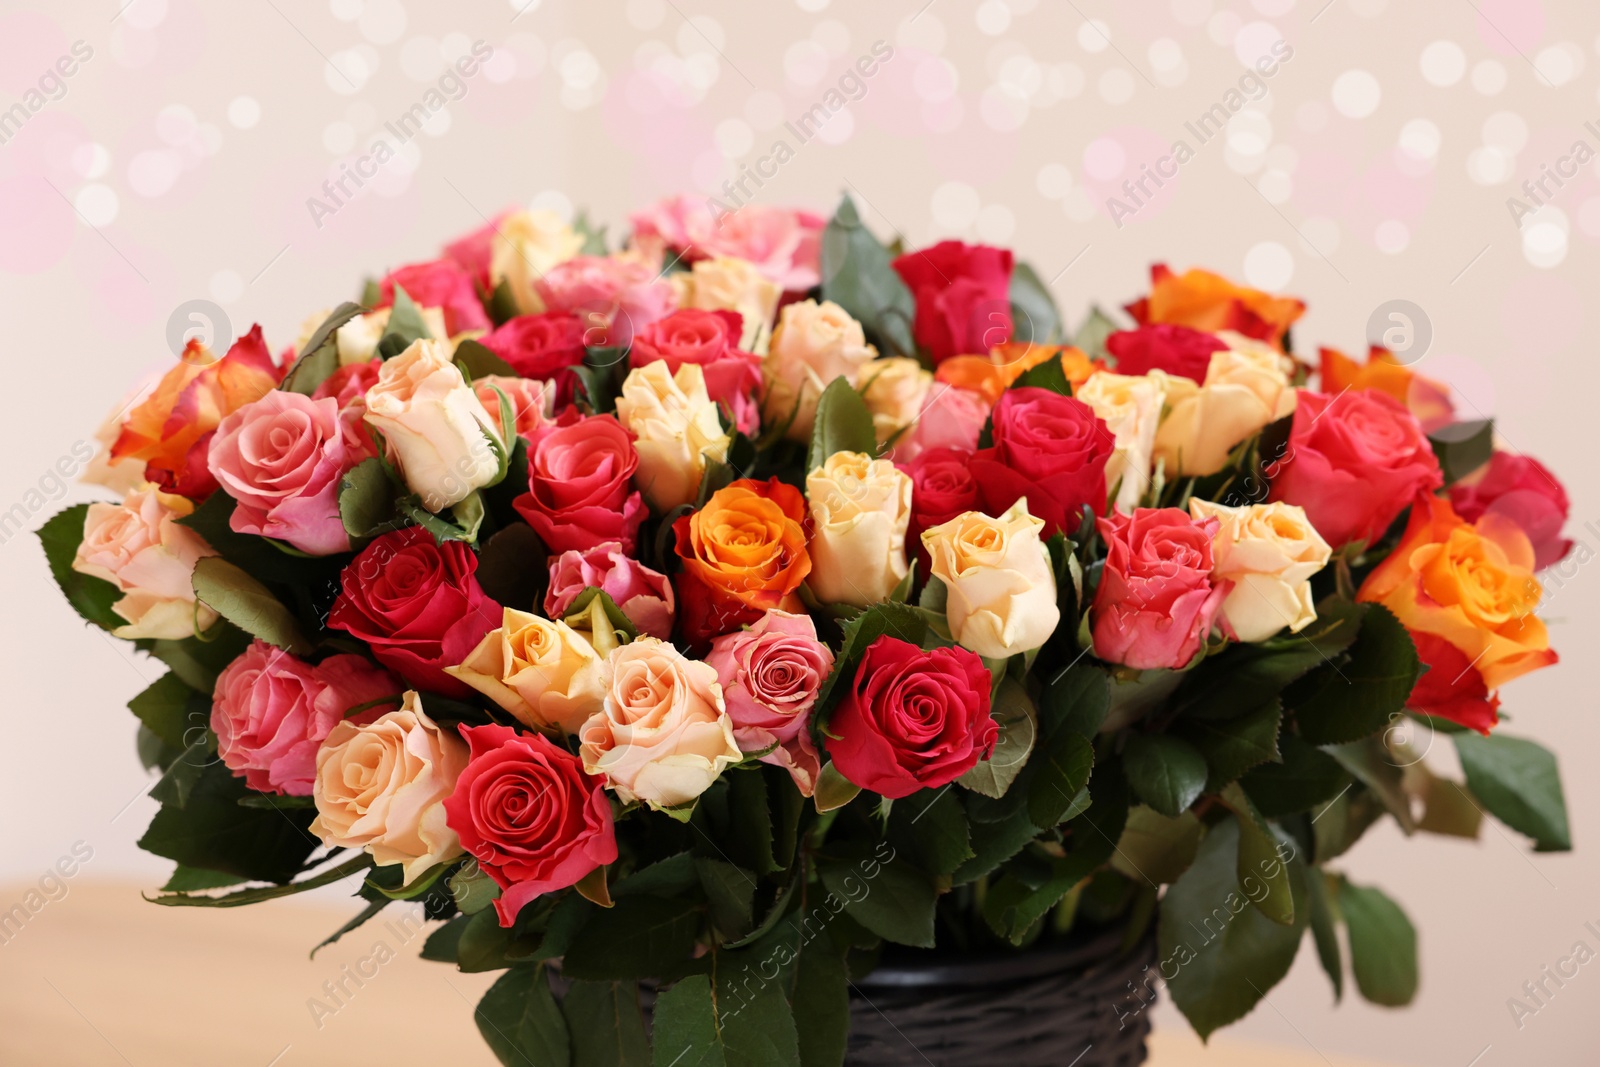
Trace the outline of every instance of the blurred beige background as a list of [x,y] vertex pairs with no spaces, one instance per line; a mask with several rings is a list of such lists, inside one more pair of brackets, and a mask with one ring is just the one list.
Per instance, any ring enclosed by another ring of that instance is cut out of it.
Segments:
[[[0,4],[0,110],[0,188],[0,316],[7,340],[0,512],[20,503],[35,527],[81,489],[62,490],[50,472],[141,377],[169,366],[168,319],[189,300],[212,300],[240,333],[259,320],[275,350],[290,345],[304,316],[356,294],[361,277],[419,258],[513,202],[588,211],[620,233],[629,210],[670,191],[714,193],[743,174],[753,197],[829,210],[849,190],[874,228],[918,245],[948,234],[1012,246],[1038,269],[1074,322],[1094,300],[1110,308],[1142,293],[1151,261],[1203,266],[1308,300],[1296,345],[1361,350],[1369,316],[1391,299],[1415,303],[1432,327],[1421,369],[1454,385],[1463,412],[1495,415],[1507,446],[1543,457],[1567,481],[1582,560],[1600,548],[1600,479],[1591,455],[1598,373],[1592,346],[1600,253],[1600,168],[1573,160],[1576,142],[1600,150],[1600,11],[1588,0],[1137,0],[872,0],[626,0],[490,0],[424,5],[423,0],[57,0]],[[302,962],[324,916],[164,913],[106,909],[167,873],[132,845],[153,810],[122,703],[161,672],[78,622],[54,590],[33,537],[3,529],[0,553],[7,596],[0,638],[7,669],[0,873],[8,905],[81,841],[94,855],[0,955],[0,1041],[25,1018],[56,1017],[84,1063],[113,1063],[159,1020],[178,1043],[193,1018],[181,989],[226,989],[265,968],[293,968],[293,987],[237,1017],[249,1047],[227,1062],[317,1063],[319,1039],[406,1050],[406,1034],[470,1034],[469,1007],[443,987],[446,968],[423,972],[432,994],[370,996],[316,1033],[302,1003],[341,961]],[[1597,629],[1594,570],[1569,562],[1546,614],[1565,665],[1515,683],[1504,695],[1510,728],[1561,752],[1579,852],[1535,857],[1512,834],[1489,829],[1477,844],[1376,832],[1347,859],[1351,877],[1388,888],[1421,927],[1424,987],[1414,1007],[1394,1013],[1353,1001],[1337,1008],[1308,948],[1287,981],[1228,1037],[1278,1046],[1311,1063],[1347,1057],[1449,1067],[1594,1063],[1600,973],[1586,967],[1519,1028],[1506,1003],[1600,923],[1600,848],[1590,834],[1600,790],[1589,762],[1599,740],[1591,665]],[[95,977],[120,947],[149,954],[139,993],[172,983],[172,996],[108,1021],[71,1005],[118,1001]],[[894,54],[805,144],[783,124],[809,111],[880,40]],[[1240,94],[1255,97],[1204,143],[1185,127],[1240,86],[1245,66],[1279,42],[1293,54]],[[149,935],[184,920],[196,937],[238,929],[237,952],[196,975],[196,957]],[[400,151],[347,202],[322,193],[383,136]],[[1145,203],[1119,192],[1181,138],[1194,155]],[[446,101],[405,144],[385,129],[434,90]],[[483,71],[459,84],[439,79],[478,40],[494,50]],[[1515,219],[1506,200],[1548,173],[1541,210]],[[775,170],[763,161],[781,138],[794,156]],[[1158,1024],[1174,1035],[1183,1021],[1164,1006]],[[1245,1062],[1223,1050],[1205,1062]]]

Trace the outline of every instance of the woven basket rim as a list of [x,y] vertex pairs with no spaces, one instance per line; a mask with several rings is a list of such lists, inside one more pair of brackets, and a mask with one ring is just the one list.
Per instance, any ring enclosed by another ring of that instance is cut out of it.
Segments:
[[[916,988],[979,988],[1028,981],[1053,974],[1090,968],[1099,963],[1117,958],[1125,951],[1125,931],[1110,927],[1085,938],[1076,938],[1012,953],[994,952],[957,956],[925,950],[905,949],[867,975],[855,981],[863,989]],[[918,952],[926,953],[924,959],[917,959]]]

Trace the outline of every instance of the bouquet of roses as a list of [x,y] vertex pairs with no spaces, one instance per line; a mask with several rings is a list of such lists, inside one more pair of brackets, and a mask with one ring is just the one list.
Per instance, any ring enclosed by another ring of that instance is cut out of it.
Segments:
[[[1159,265],[1125,329],[1099,310],[1070,335],[1037,275],[1007,250],[948,241],[908,254],[882,245],[845,201],[833,219],[752,205],[731,213],[678,197],[636,216],[627,246],[549,213],[514,211],[312,319],[294,349],[274,357],[256,327],[219,357],[198,343],[106,431],[97,478],[126,496],[61,512],[40,531],[55,579],[81,616],[171,668],[130,704],[161,808],[139,844],[178,863],[157,904],[234,907],[357,877],[362,909],[331,941],[403,900],[437,921],[422,954],[473,971],[506,969],[477,1010],[481,1032],[503,1062],[640,1065],[699,1047],[706,1063],[841,1064],[854,978],[909,952],[1010,953],[1115,926],[1160,950],[1128,1012],[1164,987],[1203,1035],[1245,1014],[1287,972],[1307,929],[1337,991],[1348,969],[1366,999],[1405,1004],[1416,990],[1415,931],[1396,903],[1328,866],[1386,814],[1404,829],[1475,836],[1485,810],[1547,851],[1570,847],[1554,757],[1496,730],[1501,684],[1556,660],[1538,616],[1539,570],[1564,556],[1565,493],[1544,466],[1499,446],[1488,423],[1456,420],[1448,392],[1378,348],[1362,363],[1325,348],[1315,368],[1294,355],[1289,333],[1304,304]],[[1423,758],[1436,737],[1454,742],[1466,780],[1435,776]]]

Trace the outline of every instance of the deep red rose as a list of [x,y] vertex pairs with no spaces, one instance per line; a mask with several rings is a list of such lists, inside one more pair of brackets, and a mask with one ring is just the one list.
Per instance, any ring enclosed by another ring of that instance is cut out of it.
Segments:
[[979,510],[979,488],[970,466],[973,453],[954,448],[939,447],[926,450],[907,463],[897,464],[911,479],[913,484],[912,513],[907,536],[907,552],[920,560],[918,574],[924,579],[931,573],[929,556],[921,542],[921,533],[968,511]]
[[413,687],[457,698],[470,694],[470,687],[446,674],[442,668],[459,664],[487,632],[501,624],[502,607],[482,590],[475,576],[479,559],[469,546],[457,541],[438,543],[424,528],[413,526],[382,535],[358,554],[341,572],[341,588],[328,617],[328,627],[348,632],[371,647],[374,656]]
[[1561,536],[1561,530],[1569,515],[1570,504],[1564,487],[1544,465],[1532,457],[1510,452],[1495,452],[1485,467],[1450,487],[1450,498],[1455,511],[1466,521],[1475,522],[1487,512],[1496,512],[1510,519],[1527,535],[1535,551],[1535,570],[1541,570],[1562,560],[1572,548],[1572,541]]
[[1416,682],[1407,703],[1409,708],[1451,721],[1486,735],[1498,721],[1499,696],[1488,690],[1484,677],[1466,655],[1444,638],[1427,632],[1412,630],[1410,634],[1421,660],[1428,668]]
[[913,330],[917,343],[927,349],[935,363],[958,354],[987,354],[990,349],[1011,339],[1013,328],[1009,292],[1014,260],[1010,250],[949,240],[897,257],[891,264],[914,295],[916,308]]
[[760,413],[759,396],[762,384],[761,357],[738,348],[742,330],[742,317],[738,312],[681,309],[645,327],[634,336],[629,357],[631,368],[663,360],[674,374],[685,362],[701,365],[709,397],[723,408],[740,432],[753,436],[758,429]]
[[539,535],[551,552],[586,549],[604,541],[618,541],[624,554],[633,554],[639,526],[647,512],[640,493],[630,487],[639,460],[631,437],[613,415],[569,416],[560,424],[540,430],[529,453],[529,492],[517,497],[512,504]]
[[484,346],[504,360],[522,377],[540,380],[552,379],[556,382],[558,407],[571,402],[576,380],[573,368],[583,364],[586,353],[584,324],[580,316],[567,312],[546,312],[540,314],[516,316],[482,337],[480,341]]
[[1302,506],[1315,529],[1336,550],[1356,540],[1374,544],[1420,492],[1430,492],[1442,484],[1441,468],[1416,418],[1400,402],[1376,390],[1349,390],[1336,396],[1299,390],[1288,447],[1272,478],[1270,499]]
[[440,307],[443,312],[447,330],[453,336],[465,331],[490,329],[491,322],[478,297],[472,276],[452,259],[441,259],[400,267],[381,280],[378,307],[390,307],[394,299],[394,288],[398,284],[419,307]]
[[1156,369],[1203,384],[1212,352],[1227,348],[1226,343],[1213,334],[1179,325],[1159,324],[1111,333],[1106,340],[1106,348],[1116,359],[1116,372],[1123,375],[1142,376]]
[[541,735],[521,734],[506,725],[461,726],[470,749],[469,761],[444,805],[447,825],[458,834],[463,847],[502,890],[494,905],[502,927],[511,926],[521,908],[541,894],[567,888],[618,857],[612,810],[601,777],[585,774],[580,758]]
[[840,772],[852,783],[892,799],[948,784],[994,753],[999,727],[990,714],[991,675],[977,654],[957,645],[925,651],[916,645],[885,635],[875,640],[864,653],[849,690],[828,721],[827,748]]
[[970,464],[987,514],[1000,515],[1019,499],[1026,496],[1030,513],[1045,520],[1044,538],[1065,530],[1069,535],[1079,527],[1081,510],[1087,504],[1096,516],[1104,511],[1106,500],[1105,468],[1114,450],[1114,439],[1103,421],[1083,402],[1036,386],[1007,389],[993,409],[991,427],[992,447],[975,453]]
[[1096,521],[1108,551],[1092,608],[1093,650],[1100,659],[1138,669],[1182,669],[1192,661],[1212,628],[1231,582],[1212,582],[1213,538],[1221,522],[1215,517],[1201,521],[1180,508],[1136,509],[1131,517],[1119,511]]

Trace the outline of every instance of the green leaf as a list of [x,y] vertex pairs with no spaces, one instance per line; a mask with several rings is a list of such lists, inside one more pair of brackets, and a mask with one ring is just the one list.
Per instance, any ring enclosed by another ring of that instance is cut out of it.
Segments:
[[282,883],[290,881],[319,842],[306,831],[314,813],[302,810],[287,811],[244,808],[237,800],[251,792],[219,762],[207,766],[193,787],[185,807],[162,806],[138,844],[145,850],[187,866],[235,874],[243,878]]
[[1275,818],[1312,810],[1322,806],[1350,785],[1351,777],[1333,757],[1294,734],[1285,733],[1278,739],[1282,762],[1264,762],[1238,780],[1264,817]]
[[420,958],[435,962],[457,963],[460,941],[473,916],[457,915],[430,933],[419,953]]
[[563,998],[562,1007],[572,1044],[572,1067],[649,1067],[650,1051],[636,983],[574,981]]
[[1356,639],[1368,606],[1329,596],[1317,605],[1318,618],[1299,634],[1281,635],[1259,644],[1233,644],[1217,655],[1207,657],[1189,673],[1175,699],[1187,717],[1217,719],[1234,717],[1241,708],[1254,708],[1278,695],[1284,688],[1314,668],[1336,660]]
[[1380,738],[1374,737],[1344,745],[1328,746],[1325,750],[1370,791],[1396,819],[1407,834],[1414,832],[1416,825],[1411,809],[1409,796],[1403,787],[1403,770],[1394,764],[1386,747]]
[[477,578],[482,589],[500,605],[543,615],[543,601],[549,574],[546,550],[535,532],[525,523],[515,522],[501,528],[483,542],[480,548]]
[[313,332],[279,385],[279,389],[309,396],[339,368],[339,359],[334,335],[339,328],[366,310],[360,304],[345,302],[339,305]]
[[694,975],[681,980],[659,996],[653,1012],[654,1034],[653,1067],[729,1067],[718,1024],[710,977],[703,975]]
[[473,339],[463,339],[456,346],[454,353],[454,360],[469,382],[486,376],[519,377],[517,371],[502,358],[478,341]]
[[606,239],[606,225],[595,226],[585,211],[579,211],[572,224],[574,232],[583,237],[583,244],[579,253],[587,256],[605,256],[609,254]]
[[471,915],[489,908],[500,895],[499,887],[475,860],[471,860],[449,877],[447,884],[457,908],[464,914]]
[[1070,857],[1052,857],[1041,877],[1035,876],[1024,877],[1009,871],[993,882],[983,899],[981,909],[984,919],[994,933],[1016,945],[1024,944],[1037,923],[1057,905],[1063,897],[1087,876],[1090,864]]
[[1109,354],[1105,345],[1106,337],[1122,328],[1101,309],[1095,305],[1090,308],[1089,314],[1073,336],[1072,344],[1084,352],[1092,359],[1106,359]]
[[846,195],[824,231],[821,244],[821,288],[823,299],[837,303],[880,341],[900,355],[915,356],[916,350],[912,329],[915,313],[913,295],[892,267],[889,252],[861,222],[853,201]]
[[1012,677],[1006,677],[995,692],[991,714],[1000,726],[999,738],[991,756],[975,765],[956,780],[963,787],[993,798],[1004,796],[1025,765],[1034,747],[1038,728],[1036,710],[1024,687]]
[[1352,972],[1361,996],[1374,1003],[1392,1007],[1404,1006],[1413,1000],[1418,986],[1417,938],[1415,928],[1400,907],[1380,890],[1345,882],[1339,894],[1338,903],[1348,931]]
[[418,307],[401,286],[395,285],[393,289],[393,300],[385,330],[376,347],[377,354],[384,360],[390,359],[406,350],[416,340],[429,339],[431,335]]
[[600,601],[606,616],[612,627],[625,636],[628,641],[637,639],[640,632],[635,624],[620,608],[609,595],[599,588],[590,586],[584,589],[576,596],[564,613],[564,620],[573,623],[574,617],[586,614],[597,597]]
[[1185,811],[1175,818],[1166,816],[1142,804],[1130,810],[1115,853],[1110,860],[1113,867],[1131,878],[1148,879],[1160,884],[1173,883],[1192,864],[1206,829],[1193,811]]
[[82,618],[107,630],[113,630],[128,624],[127,620],[116,614],[111,606],[122,598],[122,593],[113,583],[74,571],[71,565],[82,541],[88,504],[79,504],[59,512],[40,527],[37,532],[51,572],[64,596]]
[[1307,877],[1311,908],[1310,923],[1319,961],[1334,988],[1336,1003],[1342,1000],[1343,988],[1343,975],[1342,952],[1337,932],[1339,878],[1313,868]]
[[166,768],[161,778],[147,794],[164,806],[185,807],[194,786],[199,780],[206,766],[215,759],[215,737],[206,729],[200,731],[178,758],[172,761]]
[[1417,824],[1419,830],[1437,834],[1475,839],[1479,836],[1483,820],[1483,810],[1464,785],[1432,774],[1425,766],[1419,765],[1416,769],[1422,772],[1423,787],[1420,791],[1424,807],[1423,814]]
[[[715,985],[717,1018],[720,1040],[728,1067],[800,1067],[799,1043],[796,1022],[783,989],[775,982],[766,979],[755,983],[753,991],[749,981],[727,981],[726,966],[739,953],[715,953],[713,959],[713,980]],[[737,976],[748,978],[748,966]]]
[[368,902],[361,911],[312,948],[309,957],[313,959],[319,950],[338,941],[344,936],[374,918],[391,903],[387,898]]
[[206,557],[197,561],[192,580],[195,595],[240,629],[268,643],[300,656],[309,655],[313,647],[302,634],[292,614],[266,587],[239,567],[219,557]]
[[245,880],[239,876],[224,872],[211,871],[178,864],[172,875],[162,887],[162,892],[193,892],[234,886]]
[[1208,768],[1206,789],[1215,792],[1253,767],[1279,759],[1278,738],[1282,715],[1278,700],[1272,699],[1234,718],[1223,720],[1192,718],[1181,720],[1174,730],[1175,735],[1185,739],[1201,753]]
[[931,874],[949,875],[974,855],[966,814],[955,792],[947,787],[939,790],[921,790],[894,803],[887,830],[888,838],[897,851],[904,850],[914,865]]
[[1474,472],[1489,462],[1493,452],[1493,420],[1485,419],[1448,424],[1429,435],[1429,441],[1439,461],[1447,486]]
[[756,886],[755,879],[750,872],[731,863],[705,857],[696,857],[694,862],[709,903],[712,922],[722,943],[737,941],[750,932],[754,923],[753,909]]
[[700,914],[692,903],[649,896],[620,897],[611,909],[597,910],[574,938],[566,954],[562,968],[568,977],[595,980],[638,980],[668,972],[691,957],[700,925]]
[[384,462],[376,457],[369,457],[342,475],[338,497],[340,518],[346,533],[353,539],[365,538],[399,526],[396,514],[397,489],[389,477]]
[[203,638],[187,638],[179,640],[153,640],[146,649],[150,655],[164,663],[186,684],[201,694],[212,694],[219,674],[250,644],[250,635],[223,620],[211,628]]
[[932,947],[934,943],[934,923],[937,892],[930,878],[902,859],[894,857],[885,862],[862,847],[840,848],[837,853],[818,857],[817,868],[825,887],[844,903],[846,912],[868,930],[890,941],[918,947]]
[[993,801],[976,793],[965,793],[963,797],[971,824],[970,841],[974,856],[962,863],[951,876],[952,885],[964,885],[988,875],[1027,846],[1040,833],[1030,817],[1027,804],[1009,802],[1001,817],[982,821],[976,816],[980,805],[994,805]]
[[1284,862],[1285,854],[1294,855],[1293,846],[1281,842],[1271,825],[1262,817],[1237,783],[1232,783],[1221,792],[1221,799],[1235,814],[1240,824],[1237,876],[1240,888],[1257,908],[1270,919],[1284,925],[1293,925],[1296,919],[1296,901],[1290,882],[1289,872]]
[[1009,298],[1014,326],[1012,340],[1040,344],[1056,344],[1062,335],[1062,321],[1051,293],[1030,264],[1018,261],[1014,267],[1009,288]]
[[814,792],[813,798],[816,809],[819,813],[824,813],[844,807],[858,796],[862,791],[861,787],[848,781],[831,760],[822,767]]
[[1123,753],[1124,766],[1130,784],[1137,795],[1158,812],[1173,818],[1188,809],[1206,788],[1207,761],[1196,748],[1175,736],[1163,734],[1135,734],[1129,737]]
[[877,451],[877,439],[871,414],[861,396],[846,378],[840,377],[830,382],[824,389],[818,401],[807,463],[807,471],[816,471],[836,452],[856,452],[874,456]]
[[1061,358],[1058,354],[1025,371],[1011,384],[1010,388],[1041,388],[1062,396],[1072,396],[1072,389],[1063,367]]
[[193,895],[189,892],[178,892],[146,898],[149,902],[167,906],[208,907],[224,908],[248,905],[293,895],[335,883],[369,869],[372,863],[371,858],[363,853],[301,881],[267,887],[250,888],[218,896]]
[[1403,708],[1421,672],[1419,656],[1406,629],[1388,609],[1373,603],[1366,611],[1359,632],[1343,665],[1329,664],[1304,677],[1284,699],[1292,708],[1300,732],[1307,740],[1317,745],[1346,743],[1380,732]]
[[1028,786],[1028,812],[1034,824],[1044,830],[1051,829],[1065,819],[1090,779],[1095,757],[1093,745],[1089,739],[1062,727],[1041,745],[1031,762],[1036,771]]
[[197,730],[204,734],[209,722],[211,706],[210,696],[198,692],[182,681],[175,673],[169,672],[129,701],[128,707],[140,721],[165,743],[177,749],[186,749],[195,738],[191,731]]
[[1569,822],[1556,757],[1547,749],[1532,741],[1500,734],[1484,737],[1471,732],[1453,736],[1470,790],[1499,821],[1533,839],[1540,851],[1567,851],[1571,849]]
[[797,1021],[799,1056],[802,1067],[841,1067],[844,1061],[850,1021],[849,977],[843,953],[836,951],[829,937],[806,938],[798,925],[790,925],[798,961],[791,967],[785,991],[794,1017]]
[[570,1067],[569,1036],[566,1022],[553,996],[543,966],[524,965],[513,968],[495,982],[480,1001],[474,1013],[474,1018],[483,1039],[504,1067]]

